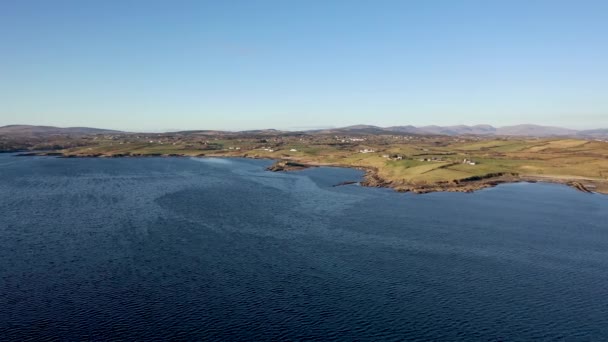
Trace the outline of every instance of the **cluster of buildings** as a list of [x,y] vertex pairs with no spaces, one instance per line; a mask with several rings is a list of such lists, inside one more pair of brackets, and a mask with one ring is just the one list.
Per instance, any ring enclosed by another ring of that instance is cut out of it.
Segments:
[[428,162],[441,162],[445,160],[442,158],[433,157],[429,157],[427,158],[420,158],[419,161]]
[[404,158],[404,156],[396,154],[391,155],[387,154],[385,154],[381,157],[391,160],[403,160]]
[[342,143],[351,142],[362,142],[367,140],[368,139],[364,138],[346,137],[334,136],[334,138]]

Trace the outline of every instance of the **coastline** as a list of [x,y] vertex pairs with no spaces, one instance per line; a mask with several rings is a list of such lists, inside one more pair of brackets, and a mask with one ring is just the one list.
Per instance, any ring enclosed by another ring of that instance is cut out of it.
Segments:
[[356,183],[366,187],[389,188],[399,192],[411,192],[417,194],[422,194],[434,192],[464,192],[469,193],[503,184],[525,182],[534,183],[539,182],[565,185],[582,192],[589,193],[608,194],[608,183],[598,180],[571,176],[527,175],[505,172],[493,173],[482,176],[476,176],[458,180],[423,183],[416,184],[385,179],[380,176],[377,168],[364,166],[335,163],[312,162],[301,161],[296,158],[271,158],[248,154],[223,154],[219,153],[207,154],[181,154],[177,153],[169,154],[154,153],[150,154],[127,153],[113,154],[67,154],[55,151],[39,151],[19,153],[14,156],[23,157],[42,156],[62,158],[148,158],[152,157],[169,158],[189,157],[200,158],[241,158],[275,160],[275,162],[265,170],[272,172],[290,172],[315,167],[341,167],[361,170],[365,172],[362,180],[358,182],[346,181],[334,186]]
[[[275,172],[287,172],[300,170],[304,168],[317,167],[336,167],[351,168],[365,171],[362,181],[358,183],[366,187],[389,188],[397,192],[411,192],[417,194],[423,194],[435,192],[464,192],[469,193],[503,184],[527,182],[528,183],[535,183],[539,182],[565,185],[582,192],[589,193],[608,194],[603,192],[591,190],[595,186],[585,183],[593,183],[598,181],[587,179],[580,179],[574,180],[570,178],[547,177],[537,176],[521,175],[514,173],[503,173],[491,174],[486,177],[472,177],[469,179],[439,182],[424,184],[412,184],[404,182],[397,182],[386,180],[379,176],[376,168],[349,165],[328,163],[310,163],[306,164],[298,163],[299,165],[293,168],[281,166],[277,170],[277,165],[287,162],[284,160],[279,160],[272,165],[267,170]],[[334,186],[346,185],[354,183],[350,181],[346,181]]]

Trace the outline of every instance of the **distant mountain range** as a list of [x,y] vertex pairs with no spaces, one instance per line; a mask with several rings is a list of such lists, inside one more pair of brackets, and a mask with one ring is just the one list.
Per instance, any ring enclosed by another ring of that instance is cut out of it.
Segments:
[[[339,128],[324,129],[300,131],[300,133],[315,134],[405,134],[428,135],[447,135],[451,136],[464,135],[506,136],[549,137],[564,137],[595,138],[608,139],[608,129],[578,130],[556,127],[527,124],[510,126],[496,127],[489,125],[478,125],[468,126],[464,125],[448,126],[400,126],[382,127],[370,125],[358,125]],[[82,127],[72,127],[64,128],[48,126],[18,125],[0,126],[0,135],[25,136],[74,135],[109,134],[126,133],[121,131]],[[263,134],[267,135],[292,134],[297,132],[268,129],[264,130],[253,130],[229,133],[236,134]],[[174,132],[181,134],[220,134],[229,132],[202,130]]]
[[59,135],[84,135],[95,134],[116,133],[120,133],[120,131],[102,129],[83,127],[72,127],[64,128],[49,126],[21,125],[9,125],[0,127],[0,135],[36,136]]
[[478,135],[501,136],[555,137],[608,138],[608,129],[582,130],[578,130],[556,127],[526,124],[512,126],[494,127],[490,125],[480,125],[468,126],[464,125],[450,126],[422,126],[418,127],[409,125],[407,126],[400,126],[382,127],[367,125],[358,125],[332,129],[320,130],[314,131],[320,133],[333,133],[338,134],[342,133],[359,134],[389,134],[393,133],[430,135]]

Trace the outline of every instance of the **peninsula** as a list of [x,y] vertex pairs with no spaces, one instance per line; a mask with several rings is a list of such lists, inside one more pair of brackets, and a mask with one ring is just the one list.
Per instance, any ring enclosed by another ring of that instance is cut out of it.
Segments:
[[0,128],[0,146],[6,151],[22,151],[21,156],[54,156],[70,158],[85,157],[107,158],[112,157],[166,157],[171,156],[269,158],[277,161],[271,171],[286,171],[318,166],[335,166],[357,168],[367,171],[361,185],[392,188],[398,191],[422,193],[441,191],[469,192],[503,183],[524,181],[562,183],[587,192],[608,193],[608,139],[601,136],[583,136],[567,133],[542,136],[461,133],[449,134],[399,131],[365,126],[356,126],[330,130],[293,132],[270,130],[235,132],[211,131],[193,131],[153,134],[81,130],[77,133],[55,131],[48,135],[38,132],[34,134],[3,134]]

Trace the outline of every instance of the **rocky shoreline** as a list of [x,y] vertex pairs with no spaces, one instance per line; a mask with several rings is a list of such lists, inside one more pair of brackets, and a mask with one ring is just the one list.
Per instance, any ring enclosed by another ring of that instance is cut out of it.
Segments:
[[[566,179],[539,179],[539,177],[523,176],[516,173],[492,173],[481,176],[475,176],[463,179],[450,181],[420,184],[410,184],[403,182],[395,182],[386,180],[379,176],[377,169],[357,166],[334,164],[306,164],[291,162],[293,161],[278,161],[266,169],[276,172],[299,170],[304,168],[325,166],[328,167],[337,167],[354,168],[366,171],[362,181],[346,181],[333,186],[351,185],[356,183],[366,187],[390,188],[398,192],[411,192],[417,194],[422,194],[436,192],[464,192],[469,193],[503,184],[525,182],[532,183],[541,182],[559,184],[569,186],[579,191],[587,193],[597,193],[591,189],[594,184],[586,184],[580,181],[574,181]],[[296,165],[291,168],[290,164]]]
[[496,186],[500,184],[520,182],[525,180],[521,178],[516,174],[506,173],[494,174],[478,177],[472,177],[468,179],[455,180],[451,181],[444,181],[432,183],[426,183],[412,184],[404,182],[395,182],[384,180],[378,175],[377,170],[368,170],[361,185],[371,187],[382,187],[391,188],[398,192],[410,192],[418,194],[422,194],[434,192],[465,192],[470,193],[479,190]]
[[272,165],[266,168],[267,171],[278,172],[285,171],[289,171],[300,170],[312,167],[314,167],[310,165],[304,164],[291,161],[277,161]]
[[[336,167],[353,168],[366,171],[362,181],[346,181],[333,186],[338,186],[358,183],[366,187],[390,188],[398,192],[409,192],[420,194],[435,192],[465,192],[469,193],[507,183],[530,182],[543,182],[567,185],[579,191],[587,193],[605,193],[595,190],[596,186],[592,180],[575,180],[552,177],[530,176],[524,176],[514,173],[493,173],[481,176],[475,176],[458,180],[411,184],[406,182],[397,182],[383,179],[375,168],[350,165],[315,163],[303,163],[292,160],[281,159],[265,169],[272,172],[284,172],[301,170],[313,167]],[[131,158],[154,157],[196,157],[200,158],[207,157],[268,159],[246,154],[240,155],[222,155],[214,154],[210,155],[200,154],[196,155],[176,154],[142,154],[132,153],[110,154],[79,154],[75,155],[52,151],[18,153],[14,155],[19,157],[42,156],[65,158]]]

